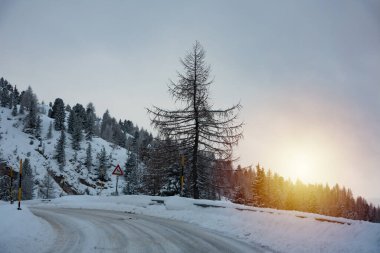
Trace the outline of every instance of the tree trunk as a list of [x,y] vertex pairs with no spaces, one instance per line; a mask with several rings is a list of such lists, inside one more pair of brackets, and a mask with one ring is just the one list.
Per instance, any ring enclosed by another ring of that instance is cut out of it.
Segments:
[[195,129],[195,136],[193,152],[193,162],[192,166],[193,182],[193,198],[195,199],[199,199],[199,191],[197,182],[198,180],[198,155],[199,135],[199,116],[197,100],[197,80],[196,82],[197,76],[196,52],[194,52],[195,63],[194,70],[194,82],[193,86],[194,92],[193,97],[194,109]]

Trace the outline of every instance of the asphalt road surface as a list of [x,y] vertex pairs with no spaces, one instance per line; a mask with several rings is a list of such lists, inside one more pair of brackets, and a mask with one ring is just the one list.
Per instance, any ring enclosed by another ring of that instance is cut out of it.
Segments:
[[269,250],[225,236],[213,231],[204,229],[194,225],[178,221],[171,220],[147,216],[114,211],[86,209],[44,208],[30,208],[33,213],[50,223],[53,228],[56,232],[56,240],[51,246],[47,246],[47,252],[61,253],[102,252],[121,252],[125,253],[160,252],[167,252],[171,253],[184,252],[196,253],[227,252],[235,253],[242,252],[266,252]]

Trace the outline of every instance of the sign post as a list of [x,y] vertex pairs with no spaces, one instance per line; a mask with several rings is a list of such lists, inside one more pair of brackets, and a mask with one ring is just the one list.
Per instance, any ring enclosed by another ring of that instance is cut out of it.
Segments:
[[18,208],[16,209],[21,210],[23,209],[21,209],[21,205],[22,189],[22,184],[21,186],[22,178],[22,159],[20,159],[20,163],[19,176],[19,180],[18,195]]
[[117,197],[118,193],[118,180],[119,176],[122,176],[124,174],[120,166],[119,167],[119,163],[115,168],[113,172],[112,171],[112,175],[116,175],[116,187],[115,194]]

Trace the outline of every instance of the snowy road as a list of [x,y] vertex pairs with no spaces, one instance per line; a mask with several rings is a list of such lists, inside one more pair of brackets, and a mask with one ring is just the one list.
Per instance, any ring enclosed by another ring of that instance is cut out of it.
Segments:
[[48,208],[31,208],[31,211],[36,215],[44,219],[51,224],[57,235],[56,240],[46,252],[71,252],[75,253],[86,252],[168,252],[246,252],[267,252],[263,248],[245,243],[222,235],[212,231],[203,229],[194,225],[182,222],[142,215],[113,211],[82,209]]

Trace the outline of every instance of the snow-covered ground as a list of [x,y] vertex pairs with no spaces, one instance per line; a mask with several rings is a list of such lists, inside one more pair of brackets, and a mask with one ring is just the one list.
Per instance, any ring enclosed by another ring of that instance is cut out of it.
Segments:
[[0,252],[43,252],[47,245],[52,244],[53,231],[49,224],[44,220],[37,217],[31,213],[28,207],[22,205],[22,210],[17,210],[17,204],[15,203],[11,205],[0,200]]
[[[96,196],[68,196],[56,199],[44,204],[40,200],[26,201],[25,206],[101,209],[121,211],[131,213],[141,214],[183,221],[216,231],[249,243],[259,244],[279,252],[371,252],[376,253],[380,252],[380,224],[345,219],[292,211],[283,211],[272,209],[257,208],[234,204],[226,201],[195,200],[177,197],[125,196],[112,197]],[[22,234],[22,238],[26,238],[23,245],[34,245],[35,249],[42,242],[33,238],[47,234],[42,238],[49,238],[50,229],[39,218],[33,217],[26,207],[23,211],[16,211],[13,204],[11,213],[10,205],[2,203],[0,207],[0,249],[14,246],[14,235]],[[24,225],[28,228],[23,230]],[[29,234],[32,230],[34,234]]]

